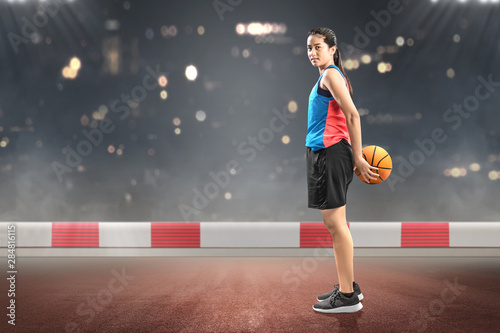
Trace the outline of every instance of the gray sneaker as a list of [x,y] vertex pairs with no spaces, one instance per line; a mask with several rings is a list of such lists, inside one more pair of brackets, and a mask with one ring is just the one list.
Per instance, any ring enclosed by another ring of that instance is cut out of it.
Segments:
[[337,288],[329,298],[314,305],[313,304],[313,309],[318,312],[327,313],[351,313],[356,312],[362,309],[363,307],[357,296],[353,294],[351,297],[345,297]]
[[[317,297],[317,299],[319,302],[323,301],[327,299],[333,295],[335,291],[339,290],[340,286],[339,284],[336,284],[333,290],[327,293],[321,295]],[[359,285],[354,281],[353,282],[353,287],[354,295],[357,295],[360,302],[364,297],[362,293],[361,292]]]

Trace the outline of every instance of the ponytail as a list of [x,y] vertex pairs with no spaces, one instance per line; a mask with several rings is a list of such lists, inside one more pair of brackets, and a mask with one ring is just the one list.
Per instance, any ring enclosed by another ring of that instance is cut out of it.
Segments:
[[344,69],[343,64],[341,58],[340,51],[337,46],[335,53],[334,54],[334,63],[341,71],[344,75],[348,84],[348,89],[352,99],[353,96],[353,91],[352,86],[348,77]]

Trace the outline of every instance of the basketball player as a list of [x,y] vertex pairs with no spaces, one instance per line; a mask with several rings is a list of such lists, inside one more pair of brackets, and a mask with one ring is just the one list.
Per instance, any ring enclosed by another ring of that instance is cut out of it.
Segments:
[[335,33],[329,28],[314,28],[307,33],[307,53],[312,65],[319,69],[320,76],[309,97],[308,122],[306,141],[307,177],[308,187],[308,207],[321,210],[325,227],[331,232],[339,283],[328,293],[318,296],[319,303],[312,306],[315,311],[326,313],[345,313],[356,312],[362,309],[360,301],[363,297],[358,284],[354,282],[353,265],[353,243],[346,219],[346,194],[353,177],[353,172],[357,169],[365,180],[374,179],[378,176],[376,167],[370,166],[362,156],[362,148],[360,116],[352,100],[352,87],[344,71]]

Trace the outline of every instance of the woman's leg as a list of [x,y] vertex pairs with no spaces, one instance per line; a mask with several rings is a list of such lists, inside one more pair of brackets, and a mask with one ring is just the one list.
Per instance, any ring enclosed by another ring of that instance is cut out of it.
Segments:
[[344,206],[332,209],[322,210],[321,211],[325,225],[332,235],[333,241],[333,247],[340,286],[340,291],[343,293],[349,293],[353,292],[353,283],[354,279],[353,266],[353,244],[351,234],[346,222],[346,206]]

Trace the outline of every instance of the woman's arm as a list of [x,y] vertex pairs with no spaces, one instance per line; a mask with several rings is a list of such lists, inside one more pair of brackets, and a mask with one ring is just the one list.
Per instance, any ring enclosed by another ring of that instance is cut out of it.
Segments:
[[369,165],[362,155],[362,143],[360,118],[359,114],[353,102],[345,83],[345,81],[339,71],[334,69],[330,70],[327,70],[323,77],[323,82],[335,99],[345,116],[351,142],[354,158],[354,167],[360,171],[363,178],[368,182],[369,179],[377,179],[378,175],[376,172],[377,168]]

